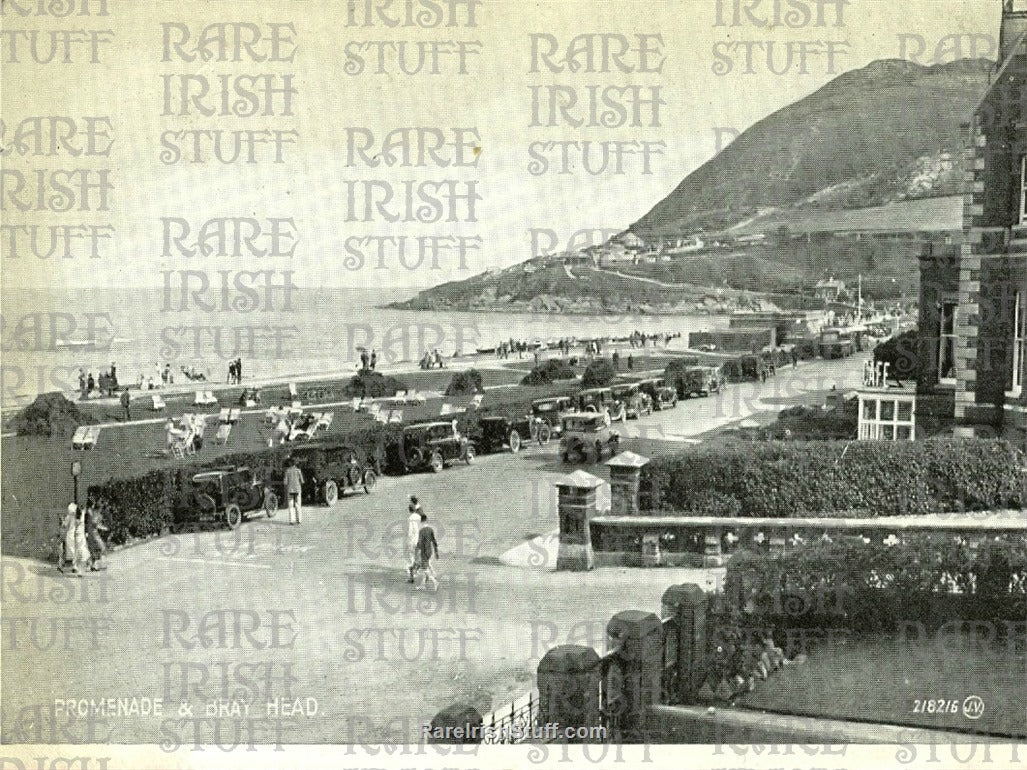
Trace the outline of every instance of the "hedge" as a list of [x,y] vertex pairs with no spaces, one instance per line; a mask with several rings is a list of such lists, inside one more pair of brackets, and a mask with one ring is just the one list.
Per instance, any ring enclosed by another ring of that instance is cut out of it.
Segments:
[[719,501],[718,509],[736,509],[741,516],[789,517],[811,515],[886,516],[1020,508],[1027,505],[1027,486],[1023,477],[1024,453],[1008,442],[982,439],[938,439],[920,442],[876,442],[804,441],[703,447],[655,459],[642,469],[641,505],[644,510],[678,511],[691,515],[708,515],[711,497]]
[[452,377],[445,391],[445,396],[450,396],[471,395],[483,392],[482,375],[478,370],[472,368],[468,370],[456,372]]
[[573,368],[561,359],[552,358],[534,368],[522,378],[521,384],[535,386],[551,384],[560,380],[572,380],[577,376]]
[[582,388],[604,387],[610,384],[617,376],[617,371],[612,362],[607,359],[596,359],[589,363],[582,376]]
[[869,544],[858,537],[839,537],[832,541],[820,541],[778,553],[736,552],[727,568],[722,609],[747,626],[773,628],[843,628],[857,632],[890,633],[903,630],[906,621],[933,630],[952,620],[1021,621],[1027,616],[1027,542],[1022,536],[977,543],[946,533],[920,533],[905,536],[893,545]]
[[79,426],[97,422],[94,417],[82,411],[59,392],[39,394],[35,400],[11,421],[10,428],[20,436],[71,436]]

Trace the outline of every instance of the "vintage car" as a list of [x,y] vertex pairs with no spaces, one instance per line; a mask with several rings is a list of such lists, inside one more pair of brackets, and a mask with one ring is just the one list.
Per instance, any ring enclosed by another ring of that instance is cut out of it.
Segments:
[[574,411],[573,400],[568,396],[555,396],[553,397],[534,400],[531,405],[532,415],[535,419],[548,426],[550,435],[559,435],[561,429],[563,416]]
[[676,407],[678,398],[676,389],[668,386],[662,386],[657,389],[656,395],[653,400],[654,409],[658,411]]
[[356,448],[347,445],[329,446],[310,444],[293,449],[291,456],[303,474],[304,480],[302,497],[304,503],[334,505],[343,493],[362,491],[369,495],[377,482],[378,472],[373,462],[368,462]]
[[215,521],[234,529],[241,524],[244,514],[262,509],[271,517],[278,508],[278,496],[247,466],[229,466],[186,476],[180,483],[178,502],[175,508],[175,526],[191,521]]
[[639,390],[648,394],[655,402],[659,389],[665,386],[664,378],[658,377],[656,378],[650,378],[639,380],[637,383]]
[[651,415],[654,410],[654,403],[652,397],[646,392],[639,391],[631,395],[627,400],[625,405],[626,417],[637,419],[644,415]]
[[597,462],[601,460],[604,448],[608,450],[610,458],[618,453],[620,434],[611,428],[606,415],[602,413],[583,413],[564,416],[560,446],[560,453],[564,462],[587,461]]
[[768,363],[761,355],[750,354],[744,355],[739,359],[740,377],[742,380],[753,381],[765,381],[772,373],[771,369]]
[[576,398],[576,406],[580,412],[608,412],[611,421],[627,421],[625,403],[616,399],[611,388],[592,388],[579,391]]
[[852,355],[856,349],[849,330],[833,327],[822,328],[820,333],[819,350],[821,356],[826,359],[843,358]]
[[547,425],[536,422],[534,417],[511,418],[503,416],[482,416],[478,420],[472,439],[475,448],[482,453],[496,452],[508,447],[514,453],[519,452],[525,440],[536,440],[540,429],[545,431],[545,439],[542,443],[548,442],[551,432]]
[[707,396],[719,388],[719,382],[714,376],[710,367],[694,366],[676,370],[674,377],[670,381],[676,391],[678,398],[684,399],[694,396]]
[[389,467],[401,473],[417,471],[428,469],[434,472],[441,472],[447,464],[460,460],[471,463],[475,454],[474,446],[468,439],[460,434],[455,420],[451,422],[439,422],[425,423],[406,426],[395,440],[386,447],[386,460]]

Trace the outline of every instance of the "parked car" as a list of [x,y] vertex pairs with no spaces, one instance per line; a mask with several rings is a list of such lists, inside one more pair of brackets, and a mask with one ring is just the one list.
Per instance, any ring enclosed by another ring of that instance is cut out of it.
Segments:
[[676,407],[678,400],[677,392],[675,388],[664,386],[657,389],[657,393],[653,401],[654,409],[658,411]]
[[304,503],[332,505],[345,493],[362,491],[369,495],[377,483],[378,470],[374,463],[366,461],[354,447],[346,445],[334,446],[304,445],[293,450],[292,455],[304,477],[302,498]]
[[387,465],[401,473],[425,470],[441,472],[447,464],[460,460],[471,463],[475,454],[474,445],[457,430],[455,421],[447,422],[442,421],[405,426],[395,441],[386,446]]
[[179,497],[175,512],[176,525],[190,521],[216,521],[234,529],[241,524],[244,514],[262,509],[272,516],[278,507],[278,496],[247,466],[229,466],[198,473],[186,478],[179,490]]
[[769,365],[761,355],[749,354],[743,356],[739,359],[741,379],[751,381],[765,381],[771,373]]
[[702,352],[713,352],[717,350],[717,346],[712,343],[706,343],[698,345],[696,349]]
[[591,460],[595,462],[601,461],[604,448],[608,450],[610,458],[618,453],[620,434],[611,428],[606,415],[602,413],[584,413],[564,416],[560,446],[560,453],[564,462]]
[[821,356],[826,359],[843,358],[852,355],[854,351],[854,343],[849,333],[842,329],[830,327],[821,329],[819,347]]
[[644,392],[639,391],[629,397],[625,406],[626,413],[626,417],[637,419],[644,415],[648,416],[652,414],[654,410],[654,404],[653,400],[649,394]]
[[533,416],[548,427],[551,435],[559,435],[562,427],[562,418],[564,414],[571,413],[574,409],[572,397],[566,396],[556,396],[548,398],[538,399],[532,402],[531,407]]
[[577,409],[582,412],[608,412],[611,421],[626,421],[626,411],[624,403],[617,401],[611,388],[593,388],[580,391],[577,395]]
[[693,395],[705,397],[719,390],[721,385],[718,372],[712,367],[695,366],[679,370],[673,381],[678,397],[682,399],[688,398]]
[[659,389],[665,386],[665,382],[663,378],[650,378],[641,380],[637,383],[639,390],[646,393],[655,401],[657,397]]
[[518,453],[526,440],[535,440],[539,430],[545,430],[543,444],[548,442],[551,432],[545,423],[537,424],[534,417],[512,418],[501,416],[484,416],[479,418],[476,430],[472,438],[475,448],[482,453],[496,452],[508,447],[514,453]]

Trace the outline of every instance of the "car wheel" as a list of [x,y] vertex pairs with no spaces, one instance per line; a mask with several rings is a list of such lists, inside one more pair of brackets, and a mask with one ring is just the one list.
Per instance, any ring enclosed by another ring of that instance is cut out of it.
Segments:
[[445,467],[443,456],[437,451],[432,453],[430,460],[430,467],[433,473],[440,473]]
[[[475,450],[473,446],[469,444],[465,449],[464,454],[464,458],[465,462],[469,465],[474,461],[475,457]],[[519,443],[519,436],[518,441]]]
[[329,507],[335,505],[339,497],[338,484],[333,480],[328,480],[323,487],[323,499],[325,504]]
[[552,434],[551,428],[548,424],[544,424],[539,427],[538,440],[541,444],[546,445],[551,440]]
[[517,454],[520,450],[522,445],[521,438],[518,431],[514,429],[510,431],[509,440],[509,445],[512,452]]
[[272,518],[276,515],[279,505],[279,500],[277,494],[271,491],[266,491],[264,497],[264,509],[268,518]]
[[370,494],[376,483],[377,477],[374,471],[369,469],[364,472],[363,481],[363,487],[366,494]]
[[424,455],[419,447],[412,447],[407,454],[406,466],[409,468],[416,468],[420,466],[424,463]]
[[231,529],[235,529],[242,523],[242,512],[239,506],[234,503],[230,503],[225,508],[224,515],[227,526]]

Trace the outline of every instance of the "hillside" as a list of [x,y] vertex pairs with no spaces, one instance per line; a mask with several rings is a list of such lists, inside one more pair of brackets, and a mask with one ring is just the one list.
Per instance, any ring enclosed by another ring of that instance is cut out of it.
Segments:
[[684,179],[672,193],[628,229],[644,238],[699,229],[714,230],[729,228],[769,209],[844,209],[877,206],[897,201],[957,194],[960,190],[959,158],[963,136],[960,128],[985,90],[994,63],[983,60],[963,60],[930,68],[900,60],[884,60],[841,75],[811,95],[768,116],[747,130],[715,157]]
[[[811,95],[772,114],[752,126],[715,157],[693,172],[628,230],[650,245],[666,236],[685,236],[703,229],[722,245],[653,264],[566,268],[553,258],[538,258],[513,267],[434,287],[395,307],[410,309],[525,310],[536,312],[711,312],[759,305],[788,304],[800,290],[831,274],[853,284],[861,274],[868,296],[894,297],[916,291],[918,237],[959,227],[963,125],[986,88],[993,62],[969,59],[931,67],[887,59],[841,75]],[[908,241],[837,238],[834,233],[912,233],[920,234]],[[764,234],[766,242],[739,246],[738,236]]]

